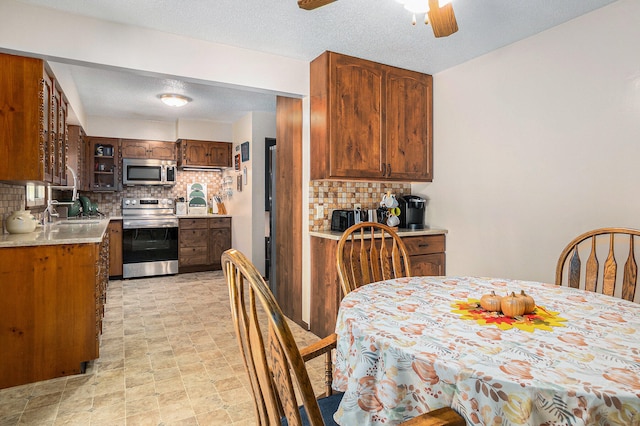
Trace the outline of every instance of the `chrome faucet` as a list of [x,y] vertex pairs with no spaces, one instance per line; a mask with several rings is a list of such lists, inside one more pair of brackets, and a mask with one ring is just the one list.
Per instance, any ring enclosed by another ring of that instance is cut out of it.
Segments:
[[[43,213],[43,224],[53,222],[52,217],[59,217],[59,212],[56,211],[55,206],[58,205],[72,205],[77,199],[77,175],[75,171],[67,164],[66,168],[70,171],[73,178],[73,186],[61,186],[51,185],[47,186],[47,207]],[[71,202],[64,202],[53,199],[52,194],[52,189],[63,190],[73,190]]]

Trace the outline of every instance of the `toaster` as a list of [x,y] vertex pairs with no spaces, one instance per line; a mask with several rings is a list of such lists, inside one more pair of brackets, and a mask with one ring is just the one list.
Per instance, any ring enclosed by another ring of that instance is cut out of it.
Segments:
[[339,209],[332,212],[331,227],[331,231],[343,232],[351,226],[357,223],[359,223],[366,219],[366,212],[362,211],[358,209],[354,210]]

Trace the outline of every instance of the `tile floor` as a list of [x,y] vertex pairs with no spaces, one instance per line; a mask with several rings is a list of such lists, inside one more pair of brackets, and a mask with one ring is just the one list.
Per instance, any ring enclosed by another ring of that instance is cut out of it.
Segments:
[[[153,278],[109,282],[99,359],[89,363],[86,374],[56,379],[0,390],[0,426],[25,425],[161,425],[255,425],[252,396],[237,345],[231,320],[226,282],[221,271]],[[290,322],[299,345],[304,346],[319,338]],[[312,381],[321,385],[323,374],[322,358],[308,365]]]

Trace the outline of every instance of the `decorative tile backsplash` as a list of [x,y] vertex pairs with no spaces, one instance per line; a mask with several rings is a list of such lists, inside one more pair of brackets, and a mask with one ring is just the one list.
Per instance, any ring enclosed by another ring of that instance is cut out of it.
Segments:
[[98,204],[98,210],[103,213],[109,216],[122,216],[122,198],[168,198],[174,200],[179,197],[187,197],[187,185],[194,182],[207,183],[207,193],[209,196],[221,192],[222,188],[222,172],[218,171],[185,171],[179,170],[178,172],[176,185],[172,187],[148,186],[142,186],[124,187],[122,192],[96,192],[82,193]]
[[[309,193],[309,223],[310,231],[319,231],[330,230],[330,223],[332,211],[336,209],[352,209],[356,203],[361,205],[363,210],[378,208],[384,194],[388,191],[397,196],[411,194],[411,183],[403,183],[365,182],[341,181],[329,181],[317,180],[310,182]],[[315,215],[319,206],[323,211],[323,217],[319,219]]]
[[4,184],[0,183],[0,214],[1,222],[0,233],[5,232],[4,220],[14,211],[24,209],[26,198],[24,186],[12,185]]

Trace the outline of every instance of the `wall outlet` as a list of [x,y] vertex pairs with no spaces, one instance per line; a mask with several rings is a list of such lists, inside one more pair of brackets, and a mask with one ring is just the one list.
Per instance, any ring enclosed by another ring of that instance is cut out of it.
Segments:
[[324,217],[324,206],[322,205],[316,205],[316,219],[323,219]]

